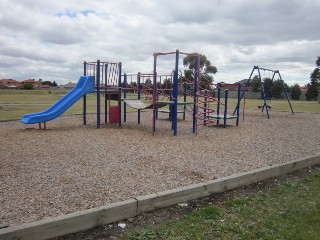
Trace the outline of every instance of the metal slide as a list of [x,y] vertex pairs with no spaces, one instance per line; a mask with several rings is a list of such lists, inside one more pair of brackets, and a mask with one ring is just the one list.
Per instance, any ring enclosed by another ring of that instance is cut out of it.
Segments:
[[34,113],[28,114],[23,115],[20,121],[26,124],[32,124],[46,122],[58,117],[62,114],[68,109],[83,96],[88,93],[94,92],[95,88],[94,83],[94,76],[81,76],[78,82],[74,88],[60,99],[57,102],[47,109],[41,112]]

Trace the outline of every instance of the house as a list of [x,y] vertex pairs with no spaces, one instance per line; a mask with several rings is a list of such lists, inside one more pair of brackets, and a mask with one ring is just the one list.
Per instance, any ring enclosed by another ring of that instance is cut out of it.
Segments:
[[22,85],[19,81],[12,79],[1,79],[0,82],[0,88],[21,88],[22,86]]
[[76,85],[76,83],[69,82],[69,83],[64,85],[60,85],[59,88],[66,89],[73,89]]
[[39,80],[40,81],[36,81],[35,79],[29,79],[22,81],[22,84],[29,83],[31,83],[32,84],[34,89],[38,89],[51,88],[51,86],[45,84],[41,84],[43,83]]
[[35,79],[28,79],[21,82],[24,84],[29,83],[33,85],[33,88],[37,88],[39,84],[36,80],[35,82]]
[[307,93],[308,89],[309,88],[305,85],[306,86],[300,86],[301,93],[303,94]]

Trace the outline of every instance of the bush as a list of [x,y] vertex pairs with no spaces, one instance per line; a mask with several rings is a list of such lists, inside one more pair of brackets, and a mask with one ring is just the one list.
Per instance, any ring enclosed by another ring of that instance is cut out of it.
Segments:
[[32,90],[34,87],[32,83],[24,83],[23,88],[24,89],[28,90]]

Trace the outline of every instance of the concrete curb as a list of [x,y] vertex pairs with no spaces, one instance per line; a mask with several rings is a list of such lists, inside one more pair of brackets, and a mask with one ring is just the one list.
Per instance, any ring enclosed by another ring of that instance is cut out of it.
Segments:
[[264,180],[270,178],[286,174],[290,172],[320,164],[320,153],[310,156],[285,163],[262,168],[217,179],[201,183],[140,197],[100,207],[48,219],[7,228],[0,229],[0,240],[21,239],[27,240],[28,239],[36,240],[52,238],[90,229],[103,224],[106,224],[136,216],[139,213],[150,211],[187,201],[237,188]]

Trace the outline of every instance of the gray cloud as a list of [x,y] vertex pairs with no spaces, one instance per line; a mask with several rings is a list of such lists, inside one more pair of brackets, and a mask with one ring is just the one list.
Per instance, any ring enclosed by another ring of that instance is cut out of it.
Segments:
[[[254,64],[280,70],[289,84],[299,83],[303,84],[309,81],[309,75],[315,66],[314,62],[319,54],[320,33],[318,33],[320,2],[316,0],[261,1],[247,0],[234,1],[230,0],[218,1],[200,0],[193,2],[164,0],[160,1],[121,0],[115,1],[82,0],[56,1],[24,0],[1,0],[0,5],[0,62],[0,78],[14,78],[20,80],[29,77],[55,80],[61,83],[77,80],[82,73],[82,64],[84,60],[93,61],[97,59],[114,62],[122,62],[124,73],[151,72],[153,67],[153,53],[180,50],[186,52],[198,52],[206,55],[211,62],[218,68],[218,74],[214,77],[218,81],[235,81],[248,77]],[[171,57],[164,57],[160,61],[159,69],[170,72],[173,67]]]

